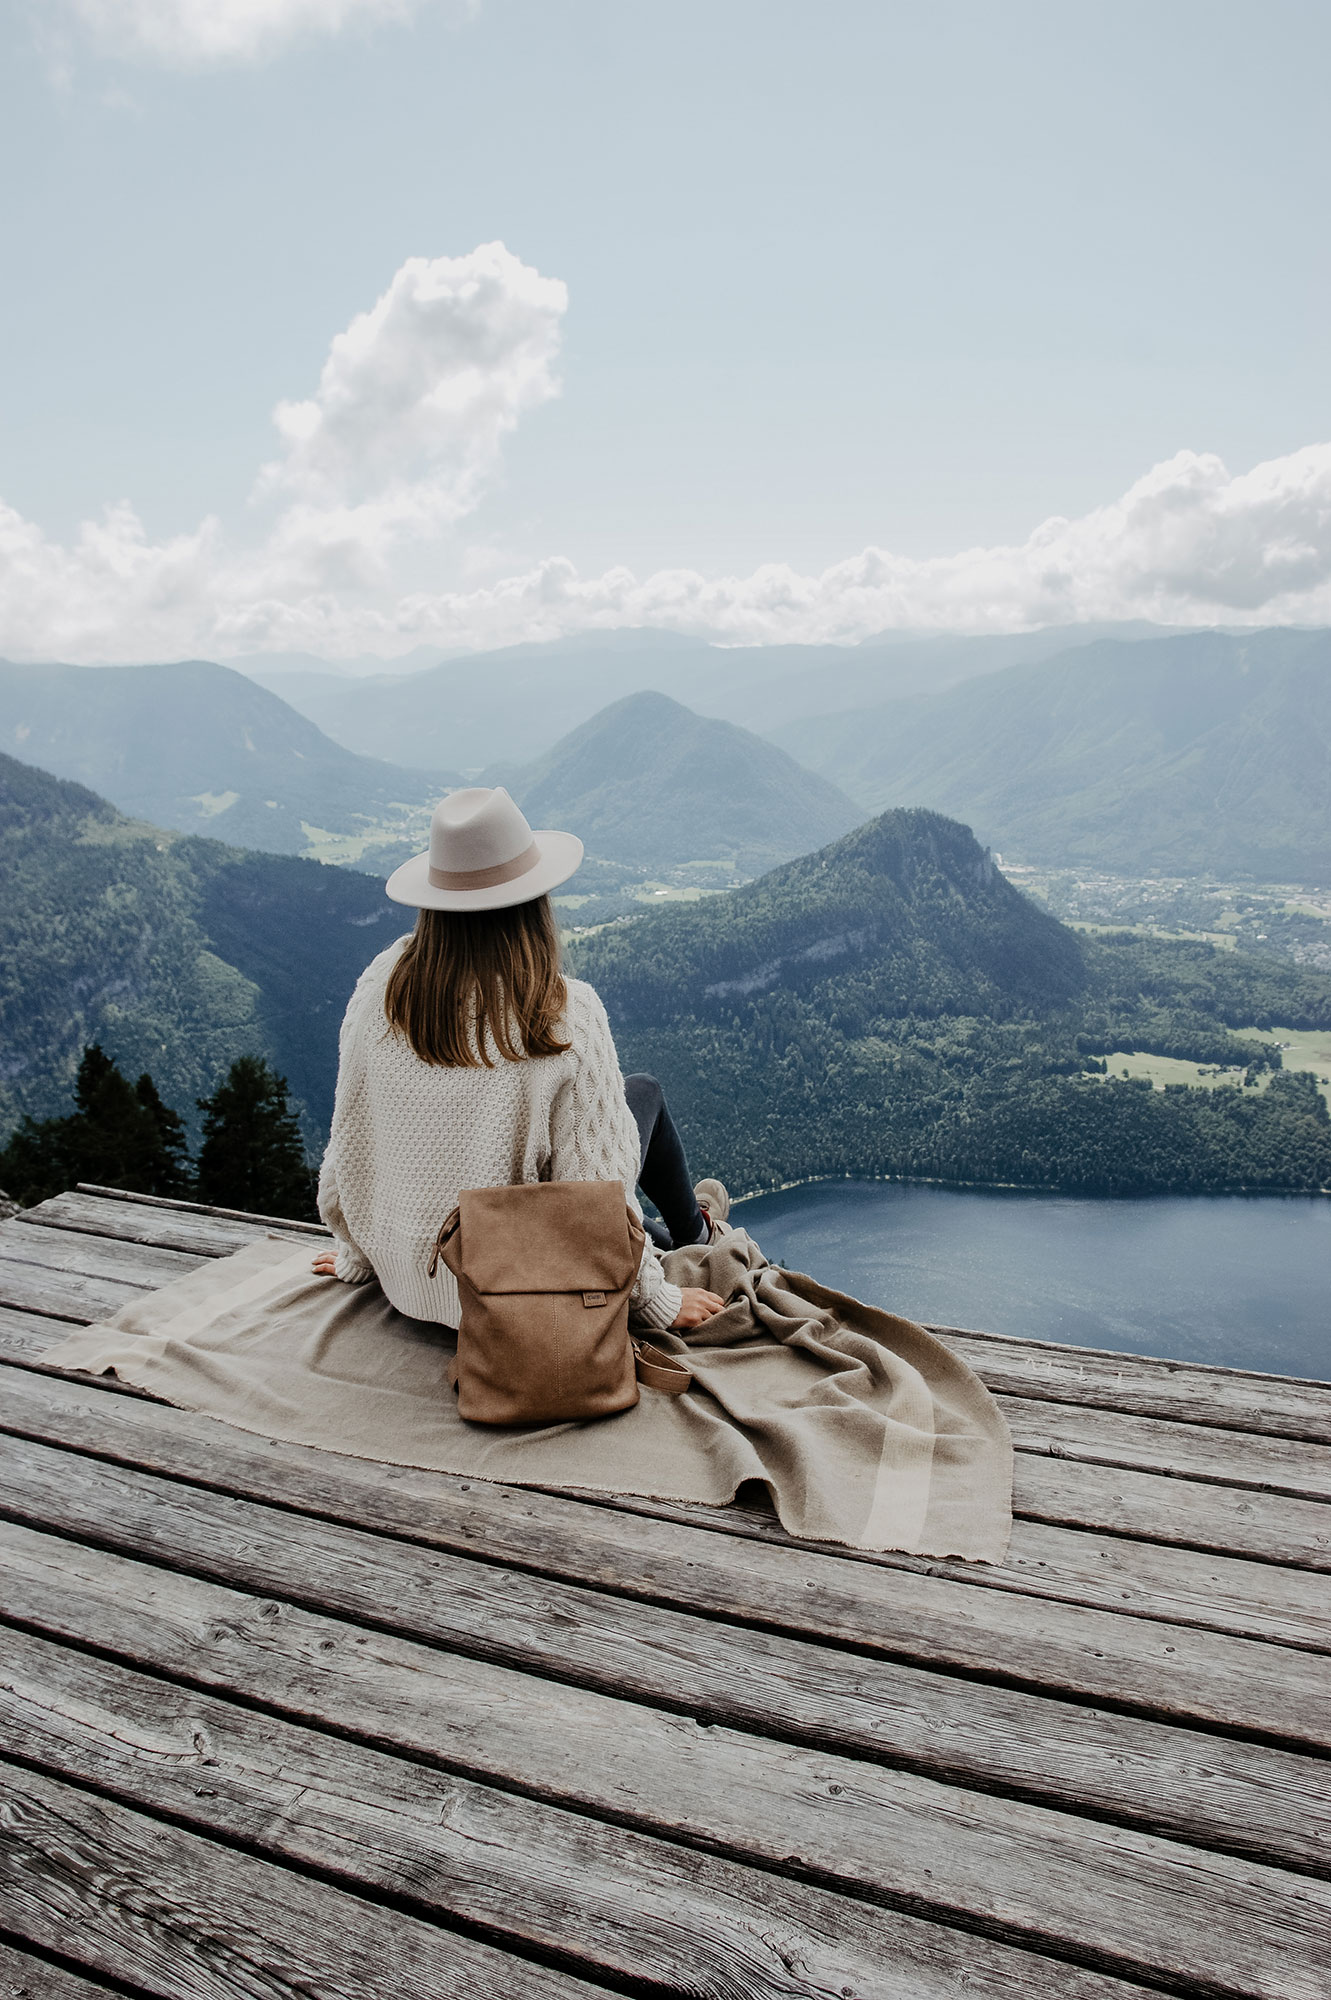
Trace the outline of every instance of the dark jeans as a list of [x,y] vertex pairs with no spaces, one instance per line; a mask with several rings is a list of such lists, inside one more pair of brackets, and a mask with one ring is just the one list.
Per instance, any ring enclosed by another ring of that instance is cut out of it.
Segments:
[[660,1249],[697,1243],[704,1232],[704,1218],[694,1196],[682,1142],[667,1108],[659,1082],[648,1074],[634,1074],[625,1079],[626,1098],[638,1127],[640,1144],[639,1188],[658,1209],[661,1221],[646,1217],[646,1228]]

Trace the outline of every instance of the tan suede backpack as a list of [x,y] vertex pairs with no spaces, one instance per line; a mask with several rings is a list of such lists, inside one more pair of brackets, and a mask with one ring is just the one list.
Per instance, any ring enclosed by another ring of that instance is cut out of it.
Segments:
[[439,1230],[428,1270],[433,1278],[441,1257],[457,1280],[461,1306],[457,1356],[450,1373],[465,1420],[492,1425],[541,1424],[599,1418],[631,1407],[639,1401],[639,1380],[677,1395],[689,1387],[692,1373],[679,1359],[631,1338],[628,1326],[629,1302],[645,1240],[642,1226],[625,1201],[622,1184],[605,1182],[545,1182],[465,1191]]

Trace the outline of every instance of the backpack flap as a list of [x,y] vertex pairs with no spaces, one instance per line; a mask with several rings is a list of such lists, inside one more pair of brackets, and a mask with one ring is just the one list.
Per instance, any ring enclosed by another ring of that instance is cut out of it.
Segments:
[[492,1297],[515,1294],[622,1292],[632,1285],[638,1269],[643,1236],[627,1206],[622,1182],[546,1182],[515,1186],[462,1191],[459,1201],[459,1227],[445,1238],[450,1223],[444,1223],[439,1248],[445,1262],[477,1292]]

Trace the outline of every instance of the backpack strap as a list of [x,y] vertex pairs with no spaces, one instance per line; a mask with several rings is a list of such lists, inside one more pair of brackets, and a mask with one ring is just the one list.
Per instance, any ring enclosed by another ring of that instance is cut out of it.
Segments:
[[667,1353],[647,1343],[636,1339],[632,1341],[637,1378],[642,1383],[672,1395],[682,1394],[692,1386],[693,1378],[692,1370],[678,1357]]

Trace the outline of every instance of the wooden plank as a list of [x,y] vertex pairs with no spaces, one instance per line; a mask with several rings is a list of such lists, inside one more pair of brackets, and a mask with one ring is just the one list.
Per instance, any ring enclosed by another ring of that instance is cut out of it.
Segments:
[[[1026,1400],[1057,1401],[1244,1432],[1303,1439],[1331,1446],[1331,1385],[1287,1377],[1017,1338],[936,1325],[932,1329],[976,1369],[994,1391]],[[89,1233],[134,1234],[134,1240],[166,1247],[191,1248],[190,1225],[200,1232],[200,1254],[217,1254],[207,1218],[233,1223],[245,1230],[301,1231],[327,1237],[321,1226],[79,1184],[78,1192],[56,1198],[61,1205],[86,1200]],[[128,1219],[118,1228],[111,1218],[118,1212]],[[20,1219],[39,1219],[39,1209]]]
[[1025,1518],[1190,1548],[1216,1551],[1309,1570],[1331,1570],[1331,1504],[1227,1487],[1146,1471],[1019,1453],[1014,1466],[1013,1510]]
[[0,1362],[24,1368],[41,1368],[48,1350],[68,1337],[72,1330],[69,1321],[53,1319],[46,1315],[0,1305]]
[[277,1234],[296,1236],[297,1232],[289,1224],[279,1230],[276,1224],[229,1219],[204,1212],[144,1207],[138,1204],[69,1191],[21,1212],[14,1220],[18,1223],[96,1237],[115,1239],[207,1257],[227,1256],[255,1241]]
[[256,1223],[280,1230],[326,1237],[329,1233],[321,1223],[266,1215],[173,1198],[160,1197],[88,1183],[78,1183],[75,1190],[79,1193],[161,1211],[175,1211],[222,1218],[233,1221]]
[[[535,1492],[272,1444],[168,1406],[107,1397],[95,1386],[12,1373],[0,1385],[0,1421],[11,1434],[97,1453],[113,1463],[203,1483],[210,1489],[499,1563],[619,1595],[848,1646],[868,1655],[945,1668],[1191,1722],[1267,1728],[1272,1714],[1269,1688],[1305,1685],[1317,1708],[1331,1672],[1325,1661],[1286,1659],[1282,1650],[1135,1614],[1039,1601],[938,1575],[923,1563],[895,1571],[796,1543],[755,1537],[738,1560],[733,1539],[751,1510],[708,1510],[727,1532],[718,1536],[686,1509],[680,1522]],[[49,1490],[79,1477],[34,1446],[29,1499],[21,1499],[18,1446],[9,1446],[9,1509],[41,1524]],[[1325,1637],[1329,1610],[1319,1580],[1217,1558],[1187,1558],[1209,1566],[1211,1595],[1245,1588],[1226,1581],[1232,1570],[1288,1586],[1292,1578],[1320,1591],[1314,1611]],[[70,1533],[104,1511],[68,1496]],[[1117,1606],[1129,1590],[1120,1569],[1101,1584],[1106,1603]],[[1248,1606],[1249,1625],[1260,1635],[1273,1614],[1260,1598]],[[175,1504],[196,1519],[203,1503],[187,1490]],[[1158,1588],[1162,1602],[1178,1596],[1177,1575]],[[1139,1552],[1162,1565],[1176,1553],[1149,1547]],[[980,1578],[1001,1574],[986,1567],[956,1565]],[[1077,1540],[1059,1530],[1038,1530],[1052,1542]],[[1107,1541],[1107,1551],[1134,1553],[1133,1544]],[[127,1520],[119,1547],[134,1546]],[[1033,1557],[1037,1589],[1045,1572]]]
[[829,1994],[908,1992],[917,2000],[1017,2000],[1043,1993],[1055,2000],[1126,2000],[1142,1991],[1084,1970],[599,1821],[266,1715],[26,1635],[8,1633],[0,1718],[6,1755],[194,1827],[256,1846],[271,1858],[330,1873],[364,1891],[398,1893],[408,1882],[417,1907],[572,1962],[583,1972],[753,2000],[825,2000]]
[[[474,1586],[467,1593],[478,1608],[467,1620],[411,1622],[386,1609],[377,1620],[474,1654],[759,1731],[901,1766],[956,1783],[1095,1813],[1186,1841],[1316,1873],[1331,1850],[1331,1800],[1324,1795],[1322,1767],[1287,1751],[1221,1738],[878,1660],[642,1606],[580,1605],[571,1595],[514,1605],[525,1581],[499,1572],[494,1587],[507,1606],[506,1628],[484,1631],[485,1601]],[[81,1642],[100,1629],[100,1601],[112,1578],[131,1600],[144,1581],[103,1550],[84,1550],[75,1563],[64,1544],[11,1523],[0,1525],[0,1544],[12,1562],[8,1615]],[[540,1632],[543,1610],[555,1620],[553,1631]],[[69,1611],[76,1578],[82,1611]],[[385,1590],[394,1591],[398,1579],[386,1565]]]
[[112,1316],[121,1306],[142,1296],[146,1286],[52,1269],[35,1263],[0,1256],[0,1305],[78,1324],[88,1324]]
[[[1322,1973],[1331,1944],[1331,1886],[1256,1863],[771,1738],[442,1651],[382,1632],[139,1564],[145,1575],[137,1593],[101,1595],[93,1631],[100,1651],[139,1649],[140,1662],[210,1691],[238,1690],[245,1700],[481,1781],[859,1896],[1131,1977],[1278,2000],[1325,2000]],[[53,1608],[61,1600],[59,1557],[49,1569]],[[86,1554],[66,1545],[65,1560],[81,1575]],[[66,1616],[74,1617],[73,1585],[65,1585]]]
[[[1024,1521],[1016,1525],[1004,1568],[982,1572],[978,1566],[950,1562],[931,1565],[931,1575],[1066,1602],[1095,1606],[1179,1626],[1196,1627],[1323,1653],[1331,1646],[1331,1597],[1321,1574],[1216,1554]],[[758,1517],[758,1533],[775,1539],[784,1533],[769,1512]],[[873,1557],[885,1567],[913,1565],[913,1558]]]
[[[1169,1475],[1169,1459],[1174,1459],[1179,1474],[1219,1483],[1222,1470],[1237,1488],[1327,1501],[1331,1494],[1331,1451],[1326,1447],[1148,1419],[1124,1418],[1113,1413],[1000,1398],[1018,1450],[1081,1462],[1146,1468]],[[47,1373],[45,1353],[68,1336],[70,1321],[0,1306],[0,1363]],[[94,1378],[101,1388],[142,1397],[147,1393],[109,1376]],[[1028,1540],[1019,1525],[1013,1560],[1019,1560]],[[1156,1430],[1166,1434],[1161,1439],[1139,1434]],[[1039,1561],[1046,1562],[1043,1541]]]
[[196,1255],[131,1241],[35,1227],[18,1219],[0,1223],[0,1257],[61,1273],[73,1273],[156,1289],[196,1269],[202,1260]]
[[[816,1644],[614,1599],[456,1560],[404,1563],[393,1546],[340,1532],[312,1539],[235,1511],[203,1510],[197,1536],[226,1543],[231,1555],[190,1557],[179,1516],[182,1503],[134,1493],[133,1534],[98,1539],[246,1587],[292,1594],[288,1574],[294,1562],[311,1581],[295,1593],[306,1603],[487,1659],[716,1717],[809,1744],[823,1744],[966,1782],[1099,1812],[1197,1841],[1310,1866],[1327,1850],[1327,1817],[1302,1761],[1259,1746],[1209,1742],[1203,1752],[1189,1732],[1154,1733],[1158,1726],[873,1658],[829,1651]],[[1306,1734],[1327,1730],[1326,1672],[1308,1676],[1305,1655],[1279,1654],[1239,1662],[1250,1675],[1275,1674],[1262,1709],[1258,1690],[1227,1688],[1227,1721],[1238,1728],[1258,1712],[1268,1735],[1302,1725]],[[39,1623],[50,1591],[45,1547],[34,1556],[23,1528],[0,1526],[0,1544],[11,1550],[10,1615]],[[1157,1638],[1166,1681],[1181,1653],[1188,1668],[1187,1637],[1165,1628]],[[125,1495],[98,1487],[92,1496],[121,1508]],[[69,1532],[76,1525],[67,1507],[52,1524]]]
[[[1216,1430],[1208,1426],[1132,1416],[1099,1408],[1004,1395],[999,1397],[1018,1451],[1149,1471],[1331,1502],[1331,1448],[1249,1432]],[[226,1219],[199,1209],[147,1207],[139,1202],[68,1192],[21,1213],[19,1223],[108,1237],[199,1256],[225,1256],[273,1232],[273,1224]]]
[[1155,1417],[1140,1417],[1111,1410],[1001,1394],[997,1397],[1018,1451],[1110,1466],[1127,1467],[1195,1480],[1314,1500],[1331,1501],[1331,1447],[1249,1431],[1237,1431]]
[[0,1766],[0,1879],[5,1889],[5,1923],[16,1936],[166,2000],[238,2000],[240,1995],[319,1996],[319,2000],[383,2000],[385,1969],[390,1968],[394,2000],[439,2000],[442,1994],[497,2000],[585,2000],[603,1990],[548,1966],[532,1965],[481,1942],[460,1936],[40,1775]]
[[[1094,1406],[1059,1406],[1028,1397],[1004,1399],[1018,1450],[1049,1459],[1072,1458],[1097,1470],[1069,1475],[1059,1467],[1019,1464],[1015,1501],[1018,1512],[1030,1518],[1313,1567],[1331,1563],[1331,1508],[1320,1516],[1199,1493],[1198,1484],[1233,1485],[1262,1492],[1272,1487],[1269,1453],[1319,1453],[1312,1465],[1296,1465],[1294,1491],[1286,1480],[1276,1490],[1312,1505],[1331,1490],[1331,1448],[1253,1437],[1256,1473],[1243,1476],[1242,1432],[1216,1432],[1197,1424],[1169,1424],[1166,1437],[1151,1437],[1154,1420],[1099,1413]],[[45,1205],[60,1233],[76,1242],[43,1245],[26,1259],[55,1270],[157,1284],[192,1268],[200,1255],[227,1255],[243,1239],[234,1232],[248,1226],[248,1241],[266,1232],[261,1228],[166,1212],[177,1231],[177,1249],[165,1252],[144,1241],[144,1232],[159,1212],[126,1202],[100,1205],[127,1218],[128,1257],[114,1244],[80,1237],[81,1210],[67,1206],[90,1198],[64,1195]],[[1161,1472],[1172,1478],[1202,1477],[1166,1495],[1144,1481]],[[1102,1467],[1140,1474],[1139,1479],[1108,1477]],[[22,1219],[30,1226],[44,1214],[36,1209]],[[144,1258],[169,1258],[164,1271]],[[12,1224],[8,1240],[0,1225],[0,1247],[17,1234]],[[1118,1432],[1107,1439],[1105,1427],[1118,1423]],[[1311,1490],[1298,1492],[1297,1473]]]
[[1331,1384],[1027,1340],[933,1325],[931,1329],[995,1391],[1035,1399],[1059,1401],[1331,1444]]
[[[73,1329],[70,1322],[0,1305],[0,1368],[44,1374],[47,1378],[94,1386],[99,1391],[157,1403],[150,1393],[110,1375],[95,1377],[76,1371],[52,1370],[46,1360],[47,1352],[66,1338]],[[13,1375],[2,1378],[12,1381]]]
[[[1200,1425],[1129,1416],[1093,1407],[1059,1404],[999,1395],[1017,1451],[1099,1465],[1129,1468],[1303,1499],[1331,1501],[1331,1448],[1248,1432],[1223,1431]],[[43,1348],[65,1338],[65,1324],[0,1309],[0,1360],[40,1367]],[[219,1256],[241,1246],[239,1240],[206,1251],[192,1219],[184,1216],[179,1247]],[[122,1203],[135,1229],[140,1211]],[[235,1224],[212,1225],[205,1217],[204,1226],[231,1230]]]
[[[1331,1570],[1331,1504],[1095,1463],[1074,1463],[1059,1457],[1019,1453],[1014,1470],[1013,1506],[1016,1519],[1037,1521],[1186,1549],[1211,1551],[1294,1568]],[[18,1326],[0,1327],[0,1359],[40,1365],[43,1331],[31,1318]],[[52,1345],[65,1336],[61,1325],[52,1322],[44,1338]],[[10,1330],[17,1336],[12,1347],[5,1336]],[[4,1266],[0,1262],[0,1288],[4,1285]]]
[[[793,1540],[783,1532],[769,1509],[740,1505],[721,1510],[654,1502],[638,1496],[587,1496],[586,1504],[706,1526],[726,1534],[773,1541],[792,1548],[822,1549],[841,1558],[950,1576],[960,1583],[1088,1605],[1316,1650],[1331,1647],[1331,1604],[1321,1581],[1292,1572],[1269,1572],[1261,1565],[1128,1539],[1118,1534],[1096,1536],[1018,1519],[1004,1567],[922,1561],[890,1553],[875,1555]],[[0,1362],[44,1373],[44,1350],[65,1337],[65,1323],[0,1308]],[[350,1481],[371,1482],[365,1504],[375,1506],[383,1477],[401,1478],[403,1469],[369,1469],[367,1462],[319,1453],[310,1461],[295,1447],[284,1447],[285,1459],[296,1465],[337,1463]],[[224,1447],[220,1427],[204,1417],[201,1437],[219,1475],[209,1481],[224,1490],[270,1492],[272,1485],[235,1484],[227,1473],[236,1433]],[[148,1394],[109,1377],[64,1377],[67,1381],[156,1403]],[[264,1472],[277,1476],[282,1503],[306,1507],[299,1470],[294,1485],[284,1484],[268,1450],[263,1456]],[[312,1512],[331,1511],[334,1518],[361,1518],[343,1504],[314,1501]],[[412,1518],[397,1511],[389,1520],[394,1532],[414,1533]],[[192,1470],[177,1459],[175,1469],[197,1478],[197,1460]],[[170,1464],[150,1449],[143,1463]],[[4,1420],[4,1390],[0,1389],[0,1428]],[[476,1527],[468,1520],[463,1535],[473,1537]]]
[[799,1541],[786,1533],[769,1506],[741,1501],[718,1509],[616,1494],[611,1500],[587,1494],[586,1503],[684,1524],[704,1526],[717,1533],[956,1583],[972,1590],[1007,1593],[1065,1603],[1323,1653],[1331,1649],[1331,1600],[1319,1573],[1021,1520],[1015,1521],[1009,1550],[1002,1567],[881,1552],[852,1551],[829,1544]]
[[0,1940],[0,2000],[106,2000],[112,1989],[83,1975],[69,1971],[45,1959],[37,1958]]

